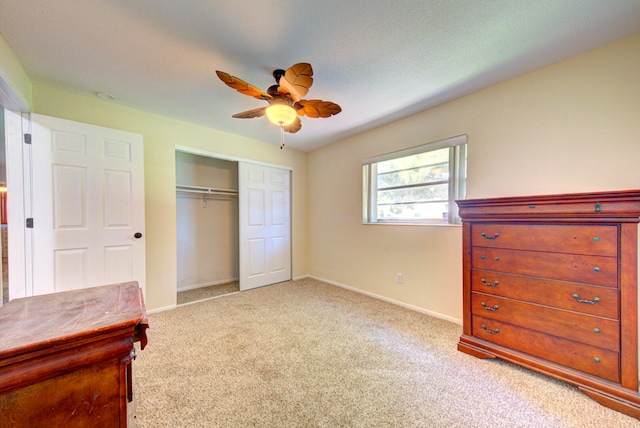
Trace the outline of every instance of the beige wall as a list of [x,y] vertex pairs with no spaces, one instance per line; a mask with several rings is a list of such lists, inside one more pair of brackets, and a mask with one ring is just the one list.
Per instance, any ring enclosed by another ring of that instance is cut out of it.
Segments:
[[[461,227],[361,225],[361,160],[368,157],[461,134],[468,134],[468,199],[515,195],[636,189],[640,187],[640,34],[606,47],[500,84],[385,126],[312,152],[309,156],[309,271],[311,275],[414,306],[450,319],[461,320]],[[404,273],[404,285],[395,284],[395,272]]]
[[[224,133],[39,85],[33,85],[33,106],[40,113],[140,133],[144,135],[147,232],[147,305],[151,310],[175,303],[176,272],[175,187],[174,146],[179,145],[293,167],[293,276],[309,274],[425,310],[451,320],[461,320],[461,232],[459,227],[361,225],[361,159],[395,150],[465,133],[469,135],[468,196],[474,198],[500,196],[639,188],[640,122],[640,34],[606,47],[495,86],[307,154],[291,150],[280,151],[277,146]],[[0,65],[15,67],[15,58],[0,49]],[[395,284],[395,272],[404,273],[404,285]],[[31,98],[31,88],[28,81],[22,97]]]
[[16,110],[24,109],[29,110],[32,108],[32,83],[22,66],[4,39],[0,34],[0,90],[9,98],[2,100]]
[[36,113],[138,133],[144,136],[146,243],[147,267],[146,271],[147,309],[152,310],[174,305],[176,301],[177,260],[176,251],[176,199],[175,145],[285,166],[292,168],[293,191],[292,198],[292,225],[293,277],[304,275],[308,272],[307,263],[307,239],[306,154],[290,148],[280,150],[279,145],[253,140],[125,107],[88,96],[82,96],[39,85],[33,84],[33,102]]

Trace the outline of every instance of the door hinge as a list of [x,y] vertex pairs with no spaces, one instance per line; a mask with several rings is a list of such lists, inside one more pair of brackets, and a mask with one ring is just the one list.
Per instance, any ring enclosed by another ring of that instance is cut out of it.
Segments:
[[24,143],[27,144],[32,144],[32,135],[29,133],[25,133],[24,136]]
[[32,218],[26,218],[26,228],[33,228],[34,226],[34,219]]

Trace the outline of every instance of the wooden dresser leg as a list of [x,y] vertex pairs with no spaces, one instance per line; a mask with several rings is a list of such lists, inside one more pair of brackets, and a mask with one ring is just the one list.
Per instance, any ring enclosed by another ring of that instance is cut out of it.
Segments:
[[636,403],[625,400],[621,397],[614,396],[588,388],[578,386],[578,389],[602,405],[637,419],[640,419],[640,406]]

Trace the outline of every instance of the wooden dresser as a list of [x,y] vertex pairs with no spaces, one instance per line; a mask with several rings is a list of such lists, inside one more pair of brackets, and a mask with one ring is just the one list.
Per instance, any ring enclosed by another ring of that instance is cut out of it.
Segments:
[[131,426],[133,393],[131,364],[134,357],[134,341],[140,340],[142,349],[146,344],[146,314],[141,292],[137,283],[131,282],[13,300],[0,309],[0,427],[122,427]]
[[638,391],[638,317],[637,291],[638,249],[637,231],[640,214],[640,191],[609,192],[468,200],[457,201],[463,222],[463,333],[457,346],[460,351],[482,358],[500,358],[573,384],[603,405],[640,419],[640,395]]

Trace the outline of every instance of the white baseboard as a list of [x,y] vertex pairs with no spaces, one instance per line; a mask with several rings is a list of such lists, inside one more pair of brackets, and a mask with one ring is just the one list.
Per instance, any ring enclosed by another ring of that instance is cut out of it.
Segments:
[[150,310],[146,311],[147,314],[151,314],[161,312],[174,309],[178,306],[175,304],[173,305],[171,305],[163,307]]
[[[455,318],[419,307],[402,302],[383,296],[356,288],[330,280],[310,275],[302,275],[293,278],[293,280],[301,280],[306,278],[310,278],[316,280],[361,294],[415,311],[421,313],[461,325],[462,325],[462,320]],[[236,279],[226,280],[213,283],[200,284],[177,290],[179,291],[183,291],[200,288],[212,285],[216,285],[238,280],[237,277]],[[147,311],[148,314],[174,309],[179,305],[171,305]]]
[[178,292],[186,291],[211,286],[223,284],[239,280],[240,279],[236,277],[236,278],[227,279],[209,282],[203,283],[184,286],[178,286],[177,291]]
[[333,281],[310,275],[306,275],[295,278],[298,279],[311,278],[320,281],[352,291],[380,300],[406,308],[411,310],[441,319],[461,325],[462,325],[462,320],[455,318],[419,307],[395,300],[390,298],[349,286]]

